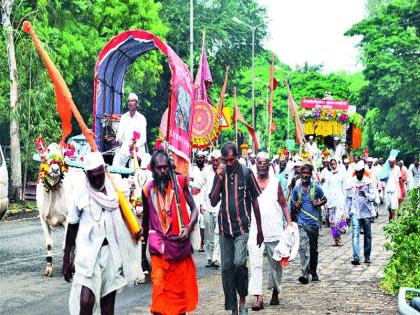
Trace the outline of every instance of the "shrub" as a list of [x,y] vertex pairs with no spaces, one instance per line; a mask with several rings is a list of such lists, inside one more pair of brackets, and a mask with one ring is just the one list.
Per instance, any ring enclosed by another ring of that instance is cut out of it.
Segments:
[[396,294],[401,286],[417,288],[420,288],[420,207],[419,203],[420,199],[420,189],[414,189],[409,192],[408,199],[403,202],[397,213],[396,219],[388,224],[384,229],[386,237],[388,238],[389,242],[385,244],[385,248],[392,251],[393,253],[388,264],[385,268],[385,276],[381,284],[384,289],[389,293]]

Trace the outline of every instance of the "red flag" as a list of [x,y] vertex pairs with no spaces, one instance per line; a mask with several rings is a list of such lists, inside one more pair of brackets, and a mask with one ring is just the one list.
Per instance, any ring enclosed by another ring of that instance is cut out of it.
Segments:
[[208,96],[208,92],[212,84],[212,78],[209,66],[207,59],[205,41],[205,33],[203,33],[202,45],[202,49],[200,61],[194,84],[194,96],[196,100],[203,100],[211,104],[211,102]]
[[278,84],[278,83],[277,79],[273,77],[273,90],[275,90],[277,88]]
[[297,106],[293,98],[289,87],[285,79],[283,82],[287,89],[288,93],[288,101],[290,112],[294,118],[295,122],[296,132],[296,142],[301,144],[304,140],[304,134],[302,125],[300,121],[297,109]]
[[272,63],[270,69],[270,99],[269,97],[267,112],[268,110],[270,124],[269,129],[269,134],[273,133],[276,127],[275,123],[273,119],[273,114],[272,110],[273,102],[274,91],[278,83],[276,79],[275,81],[274,74],[274,64],[275,58],[273,53],[272,58]]
[[232,119],[234,124],[236,125],[237,121],[238,120],[242,122],[245,126],[250,134],[253,140],[255,151],[258,151],[259,147],[259,142],[256,133],[254,129],[251,125],[246,122],[238,106],[236,95],[236,88],[234,88],[234,113]]

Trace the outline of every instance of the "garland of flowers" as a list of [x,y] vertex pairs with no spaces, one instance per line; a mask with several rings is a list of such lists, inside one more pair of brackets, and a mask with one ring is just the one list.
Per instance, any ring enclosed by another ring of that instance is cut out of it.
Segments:
[[309,120],[304,123],[304,133],[307,134],[313,134],[319,136],[321,136],[342,135],[344,130],[344,124],[337,121],[327,121],[319,120],[317,121]]
[[302,122],[313,121],[317,121],[321,120],[326,121],[338,121],[336,122],[344,123],[348,121],[349,117],[347,113],[346,112],[341,110],[327,109],[313,108],[315,109],[303,109],[301,112],[301,116]]
[[49,171],[52,164],[58,164],[60,168],[60,172],[63,174],[68,171],[68,165],[66,164],[61,156],[57,154],[53,154],[49,156],[48,157],[45,161],[41,162],[40,170],[39,175],[42,179],[47,176]]
[[138,147],[136,145],[137,141],[140,137],[140,133],[136,131],[134,131],[133,134],[133,138],[131,139],[132,141],[130,145],[129,146],[129,152],[132,157],[134,152],[138,152]]

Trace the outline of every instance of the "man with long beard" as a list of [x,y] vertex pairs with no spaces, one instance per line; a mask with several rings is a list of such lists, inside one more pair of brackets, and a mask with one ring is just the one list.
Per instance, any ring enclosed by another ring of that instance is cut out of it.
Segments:
[[261,223],[264,236],[264,245],[266,246],[258,247],[256,243],[257,226],[253,214],[251,219],[250,236],[248,244],[250,267],[249,294],[255,295],[257,298],[256,302],[251,306],[253,310],[258,311],[264,308],[262,292],[263,270],[263,257],[264,247],[267,253],[267,258],[270,267],[268,287],[272,292],[272,296],[270,301],[270,305],[279,305],[279,300],[278,296],[281,290],[282,278],[282,268],[279,263],[273,257],[274,251],[280,239],[283,232],[284,217],[288,225],[292,221],[283,192],[281,185],[274,174],[270,174],[270,162],[268,153],[260,151],[257,155],[256,169],[257,167],[257,181],[262,192],[258,198],[261,214]]
[[[176,175],[176,183],[171,179],[169,160],[168,156],[162,149],[158,149],[153,155],[150,164],[153,175],[153,180],[149,182],[143,190],[144,217],[143,222],[144,233],[148,233],[149,251],[151,257],[152,271],[151,275],[152,285],[152,301],[150,311],[157,315],[175,315],[184,314],[195,309],[198,301],[198,290],[195,265],[192,256],[192,247],[190,239],[190,234],[197,222],[198,210],[190,193],[186,176]],[[192,210],[188,216],[187,203]]]

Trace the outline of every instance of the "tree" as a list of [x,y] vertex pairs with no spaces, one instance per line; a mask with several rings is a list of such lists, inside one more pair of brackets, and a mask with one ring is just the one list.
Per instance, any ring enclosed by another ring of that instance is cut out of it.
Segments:
[[390,143],[402,151],[402,155],[413,156],[420,146],[420,97],[418,93],[420,86],[420,65],[418,61],[420,56],[419,23],[420,10],[415,0],[394,0],[380,10],[377,14],[362,21],[352,26],[350,30],[346,32],[346,36],[363,36],[359,44],[362,49],[362,60],[365,65],[364,74],[369,83],[361,92],[361,103],[367,109],[379,109],[375,112],[371,112],[372,119],[370,127],[373,134],[379,135],[385,139],[395,139],[395,142],[389,142],[384,146],[383,141],[371,143],[371,150],[374,154],[387,155]]
[[19,121],[18,107],[19,95],[19,83],[14,43],[13,28],[10,19],[12,9],[14,4],[14,0],[1,0],[1,12],[3,28],[8,57],[10,84],[10,140],[11,162],[11,192],[10,196],[12,200],[20,200],[22,197],[22,181],[20,153]]
[[[134,1],[107,1],[99,0],[89,1],[83,0],[41,1],[21,1],[10,10],[12,18],[10,20],[13,31],[17,60],[17,73],[20,79],[19,104],[20,132],[22,153],[20,157],[24,170],[28,169],[28,173],[31,178],[36,179],[36,164],[30,159],[35,149],[33,142],[36,137],[43,136],[47,143],[60,140],[60,121],[56,112],[54,90],[44,66],[33,46],[31,39],[20,30],[21,20],[30,19],[41,41],[62,74],[72,93],[73,99],[88,124],[92,116],[93,82],[94,68],[97,57],[103,46],[113,37],[126,30],[133,29],[145,29],[164,39],[168,29],[162,22],[158,14],[162,5],[152,0]],[[156,104],[157,93],[165,62],[161,53],[151,52],[135,61],[125,77],[125,92],[133,90],[141,97],[141,110],[146,116],[154,117],[162,113],[156,110],[167,105],[167,98],[161,97],[161,107]],[[9,73],[6,58],[0,58],[0,95],[9,95],[9,80],[2,79]],[[4,97],[0,97],[0,131],[4,130],[3,126],[8,125],[11,117],[7,108],[9,106]],[[0,54],[6,54],[6,41],[0,38]],[[75,126],[73,134],[77,134],[80,130]]]
[[[194,55],[195,67],[197,66],[200,53],[202,31],[206,31],[206,42],[208,50],[208,58],[214,81],[223,83],[226,65],[231,65],[231,75],[243,67],[251,65],[251,31],[246,27],[233,21],[232,17],[236,17],[251,25],[263,24],[257,28],[255,35],[255,48],[256,54],[263,51],[262,42],[267,34],[267,18],[265,8],[259,5],[256,0],[194,0]],[[167,34],[167,42],[188,65],[189,63],[189,22],[189,6],[187,1],[181,0],[161,0],[162,5],[161,18],[173,30]]]

